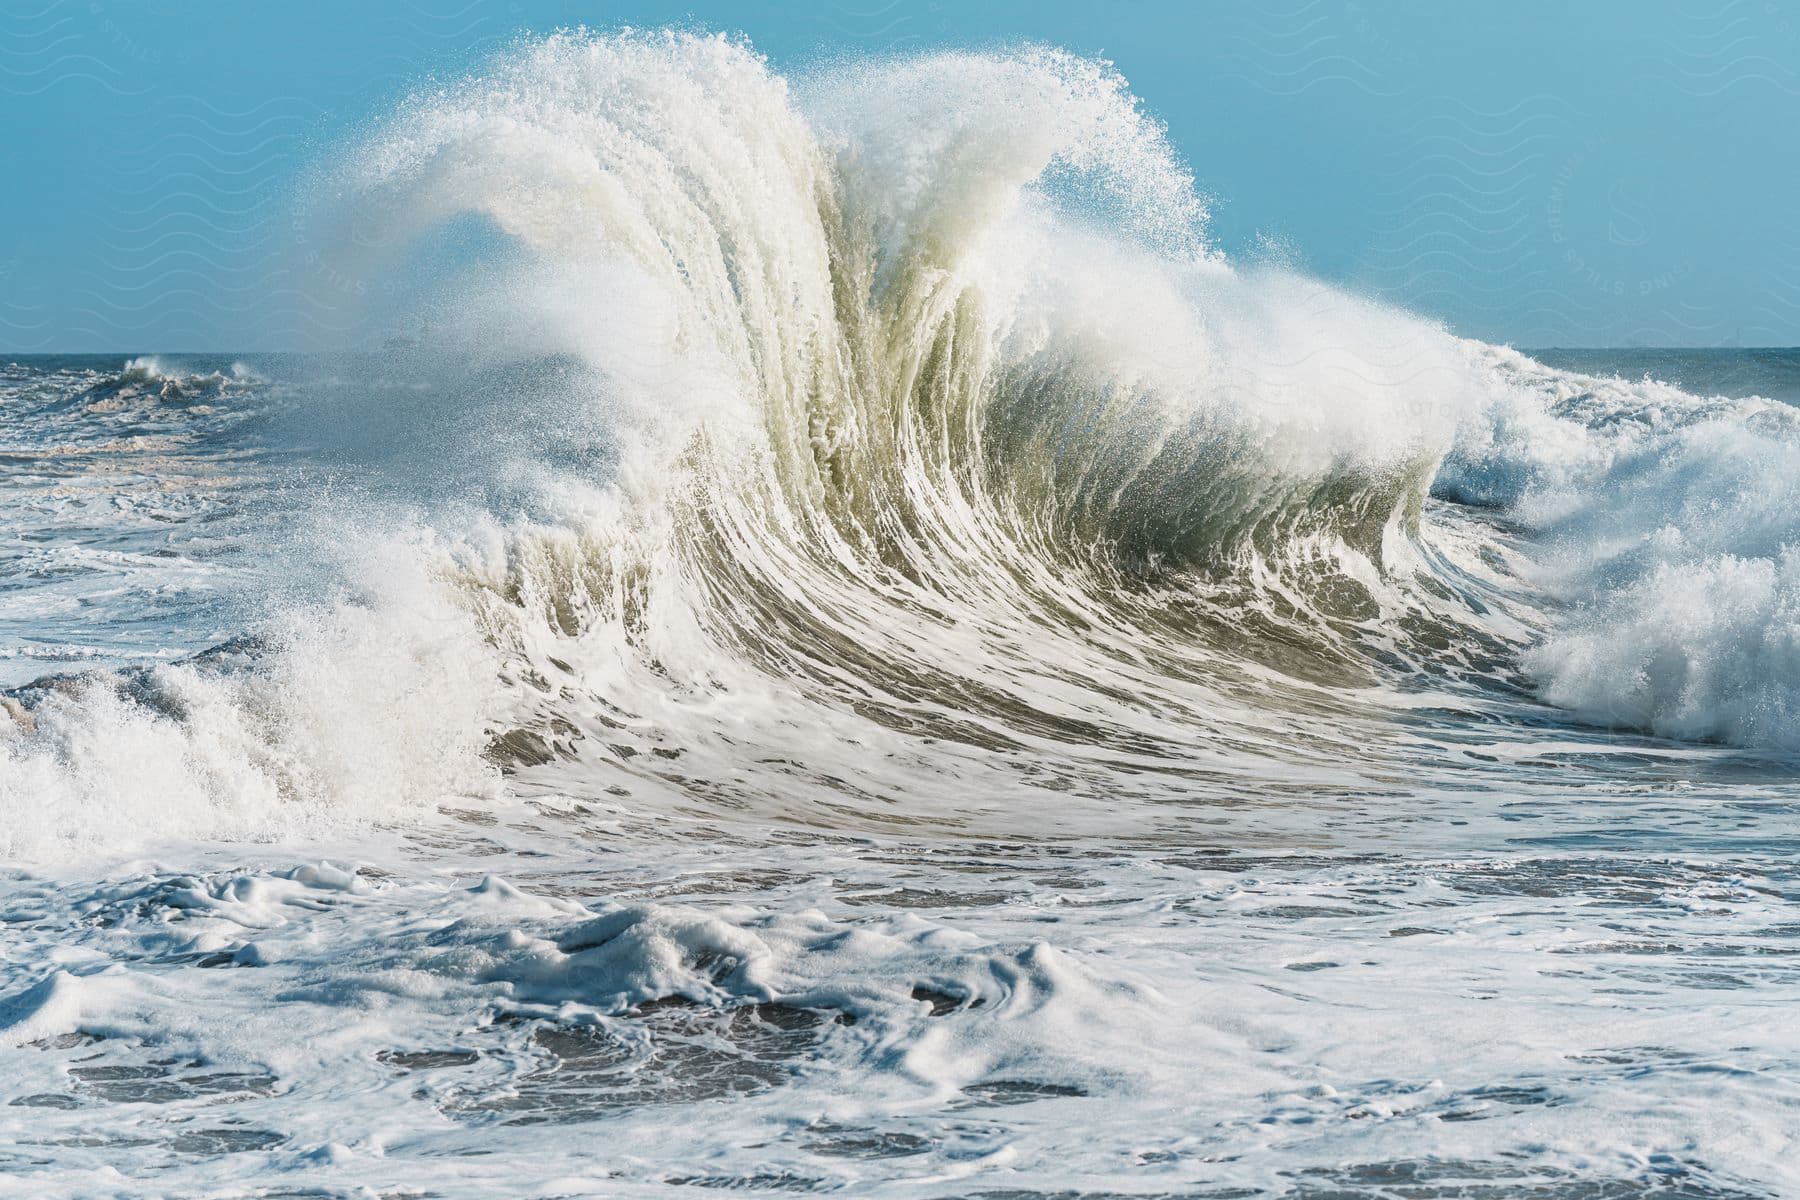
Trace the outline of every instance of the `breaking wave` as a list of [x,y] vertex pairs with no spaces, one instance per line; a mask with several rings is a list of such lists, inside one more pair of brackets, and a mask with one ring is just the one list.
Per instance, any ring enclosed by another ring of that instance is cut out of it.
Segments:
[[[418,418],[469,432],[460,446],[402,468],[437,484],[394,533],[366,534],[389,515],[326,513],[378,549],[352,554],[327,595],[285,613],[250,652],[17,692],[0,775],[14,848],[160,832],[243,833],[311,817],[388,817],[514,773],[524,785],[650,818],[679,812],[868,829],[921,826],[1043,834],[1153,824],[1158,806],[1250,802],[1460,778],[1480,730],[1560,724],[1570,742],[1601,746],[1542,703],[1594,725],[1769,748],[1800,746],[1800,569],[1794,551],[1800,439],[1791,407],[1563,373],[1277,266],[1231,263],[1207,244],[1205,203],[1166,138],[1107,65],[1040,48],[836,64],[791,81],[732,38],[655,32],[559,35],[510,49],[478,77],[410,99],[326,172],[313,203],[314,254],[395,280],[377,318],[431,332],[384,369],[484,381],[455,400],[482,419]],[[163,378],[138,362],[127,381]]]

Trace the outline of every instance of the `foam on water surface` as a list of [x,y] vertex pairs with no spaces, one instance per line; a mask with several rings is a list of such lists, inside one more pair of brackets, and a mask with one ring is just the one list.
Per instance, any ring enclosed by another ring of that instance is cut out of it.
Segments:
[[[1669,799],[1614,798],[1608,839],[1554,809],[1539,815],[1533,847],[1434,859],[1420,851],[1505,841],[1438,826],[1389,837],[1381,849],[1328,831],[1315,851],[1195,845],[1174,849],[825,838],[648,842],[575,812],[516,806],[471,829],[452,817],[391,836],[370,862],[244,865],[217,851],[192,872],[121,862],[101,878],[13,878],[4,889],[8,936],[49,974],[0,1013],[13,1071],[2,1113],[14,1173],[41,1193],[90,1187],[111,1167],[198,1193],[252,1194],[290,1185],[333,1196],[411,1189],[455,1195],[652,1194],[708,1180],[721,1187],[891,1195],[1058,1194],[1505,1195],[1777,1195],[1794,1185],[1781,1145],[1794,1118],[1796,1045],[1770,1004],[1794,989],[1797,882],[1785,858],[1721,845],[1705,856],[1655,851]],[[1793,844],[1794,813],[1771,806],[1736,822],[1745,844]]]

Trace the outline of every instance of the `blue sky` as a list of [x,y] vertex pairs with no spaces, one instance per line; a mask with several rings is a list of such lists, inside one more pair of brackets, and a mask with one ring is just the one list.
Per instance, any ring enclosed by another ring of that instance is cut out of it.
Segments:
[[1112,59],[1172,135],[1215,205],[1214,240],[1240,254],[1271,238],[1314,274],[1394,300],[1470,336],[1522,345],[1800,345],[1800,4],[1750,0],[1655,3],[1377,3],[1373,0],[1258,0],[1243,4],[953,3],[929,0],[701,4],[323,0],[313,4],[0,0],[0,159],[11,173],[0,193],[0,352],[283,349],[307,345],[306,315],[283,277],[292,183],[306,164],[426,75],[462,75],[516,34],[567,25],[690,24],[744,33],[783,70],[824,54],[1037,40]]

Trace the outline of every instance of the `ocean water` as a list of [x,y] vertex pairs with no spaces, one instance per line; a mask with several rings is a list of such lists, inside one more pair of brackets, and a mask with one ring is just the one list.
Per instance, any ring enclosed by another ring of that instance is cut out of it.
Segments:
[[1275,264],[1230,262],[1205,240],[1205,203],[1120,79],[1103,66],[1042,49],[834,64],[789,80],[732,40],[647,32],[522,43],[464,82],[425,89],[326,161],[306,209],[327,278],[366,272],[386,348],[320,356],[128,354],[6,359],[0,386],[0,1196],[678,1196],[730,1191],[908,1197],[1776,1197],[1800,1193],[1800,351],[1520,350],[1483,344]]

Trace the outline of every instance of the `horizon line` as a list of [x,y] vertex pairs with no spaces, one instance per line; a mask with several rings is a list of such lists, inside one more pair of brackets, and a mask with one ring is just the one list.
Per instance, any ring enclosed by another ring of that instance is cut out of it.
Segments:
[[[73,357],[105,357],[153,355],[188,356],[278,356],[325,355],[351,353],[380,353],[427,348],[420,346],[366,346],[335,349],[283,350],[261,349],[107,349],[0,351],[0,358],[12,361],[28,358]],[[1800,351],[1800,344],[1627,345],[1569,344],[1529,346],[1503,341],[1489,344],[1528,353],[1562,351],[1676,351],[1777,350]]]

